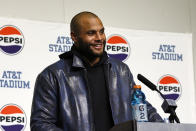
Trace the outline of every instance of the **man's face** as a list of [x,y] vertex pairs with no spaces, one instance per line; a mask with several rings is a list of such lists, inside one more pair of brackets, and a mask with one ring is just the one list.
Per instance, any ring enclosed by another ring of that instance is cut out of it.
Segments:
[[80,21],[80,27],[79,32],[74,41],[77,47],[81,52],[81,53],[87,57],[98,57],[102,56],[104,49],[106,41],[105,33],[104,32],[104,28],[102,24],[102,23],[99,18],[93,17],[86,17],[88,18],[82,17]]

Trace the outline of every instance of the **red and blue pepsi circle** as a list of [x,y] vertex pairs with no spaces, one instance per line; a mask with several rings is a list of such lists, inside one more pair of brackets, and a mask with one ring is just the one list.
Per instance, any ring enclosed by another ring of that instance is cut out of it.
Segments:
[[22,51],[23,48],[25,43],[24,35],[22,33],[18,28],[12,25],[6,25],[1,28],[0,29],[0,50],[4,53],[10,55],[15,55]]
[[167,74],[167,75],[162,76],[159,80],[157,85],[158,89],[163,95],[165,99],[172,99],[176,101],[177,100],[180,98],[182,91],[181,85],[178,79],[175,77],[171,75]]
[[109,57],[115,58],[121,60],[119,61],[124,61],[128,59],[130,53],[130,49],[129,42],[125,39],[126,38],[118,34],[112,34],[114,35],[110,35],[107,39],[105,49],[106,53],[107,52]]
[[22,108],[15,104],[8,104],[4,106],[3,106],[0,111],[0,126],[3,131],[24,131],[26,125],[27,119],[26,120],[26,115]]

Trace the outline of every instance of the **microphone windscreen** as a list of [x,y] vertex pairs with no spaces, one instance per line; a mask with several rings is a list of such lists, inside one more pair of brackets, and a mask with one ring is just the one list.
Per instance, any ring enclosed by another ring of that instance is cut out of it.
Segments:
[[137,75],[138,80],[139,80],[152,90],[157,90],[155,85],[142,75],[140,74]]

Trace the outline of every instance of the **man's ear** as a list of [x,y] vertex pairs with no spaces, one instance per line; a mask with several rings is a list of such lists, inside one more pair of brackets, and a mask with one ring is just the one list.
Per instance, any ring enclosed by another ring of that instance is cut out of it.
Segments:
[[75,34],[72,30],[70,34],[71,36],[71,37],[75,44],[76,42],[77,44],[77,37],[76,32]]

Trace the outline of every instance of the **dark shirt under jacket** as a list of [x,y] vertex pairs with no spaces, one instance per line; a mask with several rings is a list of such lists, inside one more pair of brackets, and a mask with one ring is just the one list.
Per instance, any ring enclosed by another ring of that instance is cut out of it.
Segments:
[[93,66],[90,66],[90,65],[80,53],[75,49],[74,48],[73,53],[82,59],[87,70],[87,76],[89,87],[91,92],[91,96],[93,105],[94,121],[95,125],[95,130],[98,131],[107,131],[114,126],[114,123],[112,117],[111,108],[110,106],[108,92],[106,84],[106,80],[104,74],[104,63],[107,59],[108,58],[106,54],[104,53],[99,62]]

